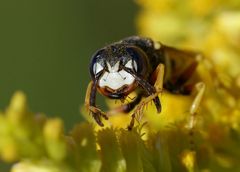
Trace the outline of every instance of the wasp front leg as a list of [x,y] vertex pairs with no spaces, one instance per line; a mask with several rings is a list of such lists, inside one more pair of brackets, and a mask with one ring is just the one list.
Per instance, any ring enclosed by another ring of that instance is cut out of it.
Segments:
[[148,82],[148,81],[143,78],[138,76],[135,72],[128,68],[124,67],[124,69],[134,77],[137,82],[142,88],[146,93],[148,97],[146,99],[143,103],[141,103],[143,106],[144,102],[147,103],[151,101],[153,101],[156,107],[158,113],[162,112],[161,111],[161,105],[160,100],[158,96],[158,92],[155,87]]
[[85,99],[85,105],[88,110],[89,110],[97,124],[101,126],[105,126],[104,125],[101,120],[101,116],[102,117],[107,120],[108,118],[106,114],[98,108],[96,106],[96,93],[97,89],[96,86],[97,81],[93,82],[94,81],[91,81],[88,86]]
[[136,109],[136,110],[141,109],[150,102],[153,101],[154,101],[156,108],[158,113],[162,112],[161,111],[161,104],[159,100],[159,103],[156,103],[155,102],[158,102],[159,98],[158,95],[162,92],[163,88],[164,71],[164,66],[163,64],[159,64],[152,75],[151,79],[154,81],[154,87],[152,94],[148,95],[148,97],[147,97],[140,103]]
[[[153,101],[156,107],[158,113],[162,112],[161,111],[161,105],[159,97],[158,96],[160,92],[161,94],[163,87],[164,68],[164,66],[163,64],[159,64],[153,74],[154,75],[153,77],[155,81],[154,86],[153,86],[148,82],[134,75],[136,79],[141,86],[146,92],[148,96],[136,107],[136,109],[132,115],[132,118],[130,123],[128,127],[128,130],[130,130],[133,128],[135,119],[137,114],[140,115],[142,114],[142,111],[145,106],[150,102]],[[140,116],[139,118],[141,118]]]

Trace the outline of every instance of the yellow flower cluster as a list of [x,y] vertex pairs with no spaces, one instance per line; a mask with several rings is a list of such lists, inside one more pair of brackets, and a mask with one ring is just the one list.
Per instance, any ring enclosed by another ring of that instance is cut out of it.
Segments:
[[[64,133],[63,122],[58,118],[48,119],[42,114],[35,114],[29,111],[27,104],[25,95],[21,92],[16,92],[12,99],[8,108],[0,116],[0,156],[2,161],[9,162],[15,162],[11,170],[13,172],[39,172],[43,171],[50,172],[58,172],[62,171],[69,172],[94,172],[99,171],[120,172],[131,171],[135,172],[142,171],[151,172],[164,171],[168,172],[173,171],[187,171],[192,172],[196,170],[200,167],[206,170],[210,168],[215,170],[223,166],[228,169],[237,169],[236,164],[240,152],[235,150],[238,146],[240,141],[235,137],[239,137],[239,133],[234,130],[229,130],[229,126],[219,125],[215,123],[209,127],[210,134],[206,134],[203,130],[195,132],[193,138],[190,137],[188,129],[184,127],[181,122],[174,124],[168,128],[160,127],[161,129],[157,132],[150,129],[144,131],[141,125],[135,128],[131,132],[124,129],[110,128],[95,131],[92,125],[86,123],[78,124],[71,130],[69,134]],[[190,144],[194,139],[194,145]],[[146,132],[148,136],[144,139]],[[193,151],[189,149],[193,146]],[[231,147],[225,147],[226,144]],[[170,123],[169,121],[164,123]]]
[[[10,104],[5,111],[0,114],[0,156],[1,160],[7,163],[14,163],[10,172],[80,172],[92,172],[105,171],[110,172],[143,171],[150,172],[178,170],[182,170],[187,169],[191,170],[195,168],[194,163],[194,153],[188,151],[189,145],[187,140],[182,141],[182,138],[188,138],[188,133],[186,129],[174,127],[179,130],[174,130],[156,133],[154,132],[148,132],[147,140],[142,139],[145,133],[142,129],[142,126],[134,128],[131,132],[124,129],[108,128],[96,131],[92,125],[87,122],[75,125],[67,135],[64,131],[63,121],[58,118],[48,118],[41,114],[35,114],[29,111],[27,104],[26,97],[22,92],[16,92],[11,100]],[[181,156],[182,161],[171,162],[173,157]]]

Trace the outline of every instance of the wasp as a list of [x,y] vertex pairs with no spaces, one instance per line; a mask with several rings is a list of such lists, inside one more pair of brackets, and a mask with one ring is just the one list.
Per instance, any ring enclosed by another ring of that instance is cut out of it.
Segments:
[[118,112],[128,113],[136,107],[136,109],[128,126],[129,131],[133,128],[136,114],[138,110],[144,106],[149,102],[153,101],[157,112],[160,113],[162,108],[159,96],[162,92],[164,90],[174,94],[190,95],[194,87],[197,86],[198,92],[190,108],[190,113],[194,116],[198,108],[205,89],[205,84],[197,79],[196,70],[201,54],[196,52],[182,50],[167,46],[159,42],[156,42],[151,39],[137,36],[131,36],[106,46],[98,50],[92,57],[89,69],[92,81],[89,83],[86,94],[85,105],[98,125],[103,126],[102,117],[106,120],[108,119],[108,113],[106,113],[96,106],[96,96],[97,92],[111,99],[118,99],[123,100],[127,98],[130,93],[134,91],[137,92],[137,96],[131,101],[116,108]]

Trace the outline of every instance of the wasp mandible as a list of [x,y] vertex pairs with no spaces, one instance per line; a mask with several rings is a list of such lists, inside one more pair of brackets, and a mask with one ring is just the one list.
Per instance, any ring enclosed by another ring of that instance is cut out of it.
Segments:
[[[140,108],[150,101],[154,102],[157,112],[160,113],[162,108],[161,106],[161,102],[158,95],[162,92],[163,89],[175,94],[189,95],[196,85],[198,89],[198,92],[190,108],[190,113],[194,116],[199,106],[205,88],[205,84],[197,79],[195,73],[201,54],[196,52],[180,50],[175,48],[164,45],[159,42],[155,42],[151,39],[137,36],[132,36],[106,46],[97,51],[92,57],[90,65],[90,73],[92,80],[89,84],[86,93],[85,104],[87,108],[91,113],[98,125],[103,126],[102,117],[107,120],[108,119],[108,115],[96,106],[96,95],[97,91],[103,95],[111,99],[125,99],[131,92],[136,91],[137,95],[134,100],[117,108],[119,112],[127,113],[134,109],[137,104]],[[129,130],[133,129],[136,112],[133,112],[131,121],[128,127]],[[141,101],[144,96],[145,100]]]

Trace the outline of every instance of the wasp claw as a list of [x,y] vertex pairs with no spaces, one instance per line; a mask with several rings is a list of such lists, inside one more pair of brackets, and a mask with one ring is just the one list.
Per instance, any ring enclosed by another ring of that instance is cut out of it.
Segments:
[[99,113],[95,113],[94,112],[93,117],[98,125],[102,127],[104,126],[104,125],[101,120],[100,118],[100,114]]
[[100,115],[106,120],[108,120],[108,116],[104,114],[101,113]]
[[106,120],[108,120],[108,116],[103,112],[99,109],[95,107],[91,106],[89,109],[92,115],[92,116],[98,125],[103,127],[104,125],[101,120],[101,116],[102,117]]

